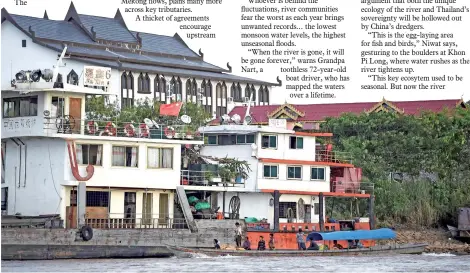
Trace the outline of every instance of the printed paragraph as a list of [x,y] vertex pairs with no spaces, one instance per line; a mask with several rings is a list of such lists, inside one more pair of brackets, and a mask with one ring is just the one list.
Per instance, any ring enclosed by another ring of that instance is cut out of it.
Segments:
[[142,22],[159,22],[168,21],[178,23],[179,29],[182,31],[187,32],[186,37],[190,39],[203,39],[207,38],[212,39],[216,38],[216,34],[212,30],[212,26],[210,22],[210,16],[205,15],[201,16],[204,12],[204,7],[210,5],[221,5],[224,0],[140,0],[122,0],[121,4],[126,5],[124,11],[128,13],[135,13],[135,21]]
[[[248,53],[240,59],[242,64],[241,71],[248,73],[263,73],[267,67],[273,66],[284,76],[285,86],[291,98],[307,99],[314,98],[335,98],[335,91],[346,89],[344,83],[350,80],[346,75],[347,67],[343,40],[347,38],[347,34],[341,30],[341,25],[344,24],[345,17],[339,13],[340,7],[331,5],[331,1],[307,0],[246,0],[241,7],[241,45]],[[335,47],[320,46],[324,40],[335,42]]]
[[[466,17],[470,11],[467,1],[459,0],[405,0],[383,1],[361,0],[361,28],[368,36],[361,41],[360,72],[367,77],[361,84],[361,89],[370,90],[390,89],[395,90],[445,90],[448,82],[465,80],[463,73],[458,75],[446,73],[446,67],[458,65],[470,65],[470,60],[467,51],[459,47],[458,38],[463,38],[454,33],[456,29],[468,24]],[[431,74],[423,68],[430,66],[435,68]]]

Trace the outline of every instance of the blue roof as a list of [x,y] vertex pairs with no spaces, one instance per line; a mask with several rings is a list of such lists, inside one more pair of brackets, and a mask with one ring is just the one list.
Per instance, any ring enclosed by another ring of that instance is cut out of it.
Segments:
[[[181,57],[170,57],[152,56],[135,53],[128,51],[129,52],[116,51],[112,51],[112,47],[109,52],[104,48],[92,48],[72,46],[68,46],[67,51],[68,54],[76,54],[78,55],[83,54],[90,55],[88,57],[94,57],[98,58],[102,57],[119,59],[119,58],[123,61],[128,60],[141,61],[152,62],[158,65],[168,66],[172,66],[176,65],[191,69],[196,69],[218,71],[222,72],[224,69],[206,62],[202,60],[188,60]],[[57,50],[62,52],[62,45],[55,43],[50,43],[42,42],[49,47]]]
[[78,14],[80,21],[87,30],[91,33],[91,26],[96,33],[96,38],[101,39],[126,43],[137,43],[136,37],[123,25],[117,20],[113,18],[109,18],[97,16]]
[[[172,54],[185,56],[192,57],[200,57],[176,37],[159,35],[139,32],[139,36],[141,37],[142,41],[142,50],[152,52],[167,54]],[[138,32],[132,31],[132,33],[136,36]]]
[[394,231],[390,229],[386,228],[381,228],[383,229],[369,230],[343,231],[329,232],[322,233],[318,232],[312,232],[307,236],[307,240],[312,240],[316,241],[323,240],[358,240],[391,239],[395,239],[396,235]]
[[30,25],[35,34],[36,37],[60,41],[65,41],[81,43],[88,44],[96,44],[87,34],[72,22],[60,21],[46,19],[26,16],[10,14],[12,18],[18,25],[25,32],[29,33],[29,29]]

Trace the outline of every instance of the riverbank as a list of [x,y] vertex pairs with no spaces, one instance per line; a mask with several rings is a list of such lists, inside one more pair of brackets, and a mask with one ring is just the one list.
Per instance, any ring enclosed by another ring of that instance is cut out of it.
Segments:
[[469,254],[470,254],[470,245],[461,242],[451,238],[451,236],[449,232],[442,229],[418,229],[414,230],[406,229],[396,230],[397,236],[397,243],[427,243],[426,252],[437,253]]

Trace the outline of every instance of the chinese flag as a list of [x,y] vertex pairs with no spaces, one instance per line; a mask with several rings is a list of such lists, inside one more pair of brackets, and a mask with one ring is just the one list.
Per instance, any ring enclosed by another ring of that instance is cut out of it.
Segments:
[[178,116],[182,106],[182,102],[174,102],[176,103],[166,104],[161,104],[160,107],[160,115],[163,116]]

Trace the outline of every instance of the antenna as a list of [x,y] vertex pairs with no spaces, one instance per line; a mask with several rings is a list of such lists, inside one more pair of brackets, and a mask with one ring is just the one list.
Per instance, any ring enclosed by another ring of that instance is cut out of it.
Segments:
[[250,124],[252,119],[251,120],[250,111],[252,97],[254,92],[251,92],[250,97],[245,115],[244,120],[244,121],[243,125],[247,125]]
[[59,66],[63,65],[62,60],[63,59],[67,50],[67,46],[65,46],[60,56],[54,69],[53,80],[54,84],[57,80],[57,77],[59,73]]

